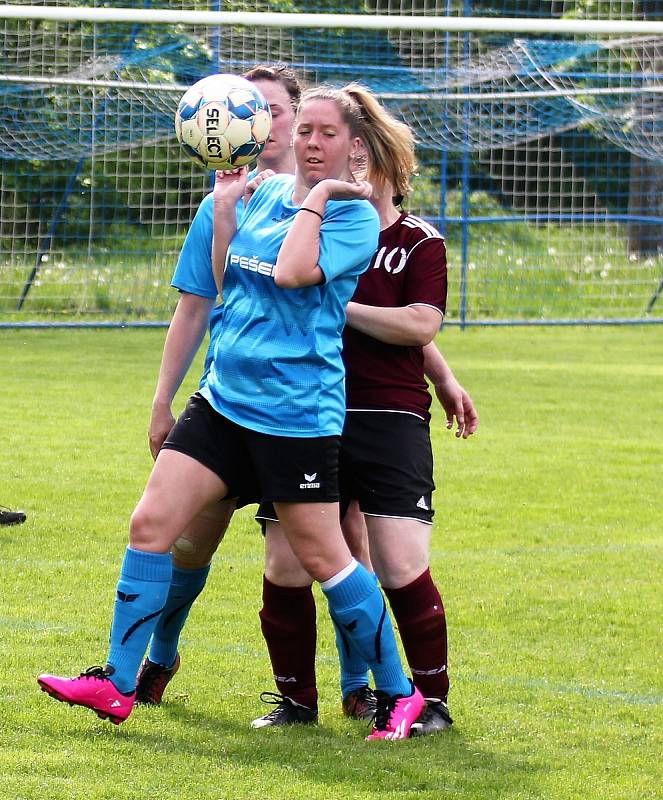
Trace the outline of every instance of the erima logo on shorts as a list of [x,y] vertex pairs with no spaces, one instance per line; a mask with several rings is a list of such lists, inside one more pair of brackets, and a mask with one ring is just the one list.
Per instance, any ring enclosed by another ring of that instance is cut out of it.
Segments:
[[275,265],[265,261],[261,261],[255,256],[250,257],[244,256],[239,256],[235,254],[230,254],[229,265],[237,265],[242,269],[270,277],[273,276],[275,269]]
[[305,473],[304,475],[305,483],[300,483],[299,488],[302,489],[315,489],[320,488],[321,485],[320,482],[315,482],[317,477],[317,472],[310,475]]

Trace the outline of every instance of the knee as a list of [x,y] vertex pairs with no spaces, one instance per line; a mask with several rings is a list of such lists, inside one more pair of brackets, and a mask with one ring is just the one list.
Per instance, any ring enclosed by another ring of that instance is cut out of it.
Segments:
[[410,558],[406,553],[402,558],[372,558],[375,571],[382,586],[386,588],[396,589],[409,585],[424,573],[428,567],[428,561],[426,556],[413,554]]
[[209,565],[220,541],[220,537],[215,538],[212,542],[201,542],[191,538],[187,538],[186,531],[183,535],[177,538],[172,547],[173,562],[174,566],[186,569],[199,569]]
[[153,551],[167,551],[170,547],[170,543],[162,543],[160,534],[163,529],[157,514],[153,513],[149,508],[144,505],[139,503],[131,516],[129,530],[129,543],[132,548],[140,550]]
[[265,564],[265,576],[270,582],[283,587],[293,587],[310,585],[312,580],[311,576],[293,552],[288,549],[273,550],[268,547],[266,551]]

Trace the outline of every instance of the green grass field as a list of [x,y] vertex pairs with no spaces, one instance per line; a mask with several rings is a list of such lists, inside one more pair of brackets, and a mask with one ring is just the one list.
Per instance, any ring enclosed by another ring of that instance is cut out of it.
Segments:
[[332,631],[321,602],[318,666],[322,722],[317,728],[253,731],[247,722],[263,711],[257,694],[273,687],[259,629],[262,541],[248,511],[238,516],[218,554],[207,589],[192,614],[182,647],[183,665],[162,708],[138,710],[118,729],[89,712],[56,703],[38,690],[34,677],[43,670],[71,674],[104,660],[113,595],[129,517],[151,466],[145,434],[164,330],[52,331],[1,330],[0,503],[28,511],[25,525],[0,530],[0,798],[8,800],[326,800],[330,798],[382,799],[643,800],[662,796],[663,680],[661,676],[663,423],[663,327],[638,328],[449,330],[438,340],[480,409],[481,429],[471,441],[459,442],[446,432],[439,409],[433,419],[438,484],[432,564],[446,603],[450,632],[453,728],[440,736],[397,743],[364,743],[365,724],[346,721],[340,712]]

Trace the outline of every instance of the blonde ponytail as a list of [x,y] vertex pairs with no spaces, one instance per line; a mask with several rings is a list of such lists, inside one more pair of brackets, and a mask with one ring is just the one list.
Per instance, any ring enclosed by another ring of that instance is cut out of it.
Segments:
[[388,181],[393,187],[394,195],[407,196],[410,190],[410,179],[417,169],[414,147],[415,143],[413,134],[409,126],[392,116],[369,90],[357,83],[351,83],[340,89],[324,86],[316,87],[305,91],[302,95],[300,107],[310,100],[329,100],[336,103],[353,136],[360,137],[368,154],[367,172],[366,179],[378,188]]

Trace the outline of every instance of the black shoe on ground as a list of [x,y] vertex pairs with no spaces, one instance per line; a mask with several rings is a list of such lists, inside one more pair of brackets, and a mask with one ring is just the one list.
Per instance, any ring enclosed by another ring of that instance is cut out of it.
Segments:
[[146,705],[160,705],[165,689],[180,667],[180,657],[178,652],[173,667],[167,668],[160,664],[155,663],[146,658],[143,663],[139,672],[137,680],[135,703]]
[[342,707],[344,715],[353,719],[369,721],[374,718],[377,708],[377,702],[375,693],[367,684],[348,693],[343,699],[342,703]]
[[252,721],[250,727],[257,728],[298,724],[316,724],[318,720],[318,708],[313,709],[296,703],[289,698],[273,692],[263,692],[260,696],[261,701],[276,706],[272,711]]
[[0,525],[5,526],[20,524],[26,521],[26,514],[21,511],[13,511],[3,506],[0,506]]
[[448,707],[445,702],[436,700],[427,700],[426,705],[420,716],[412,725],[410,731],[410,737],[428,735],[446,730],[452,726],[453,721],[449,713]]

